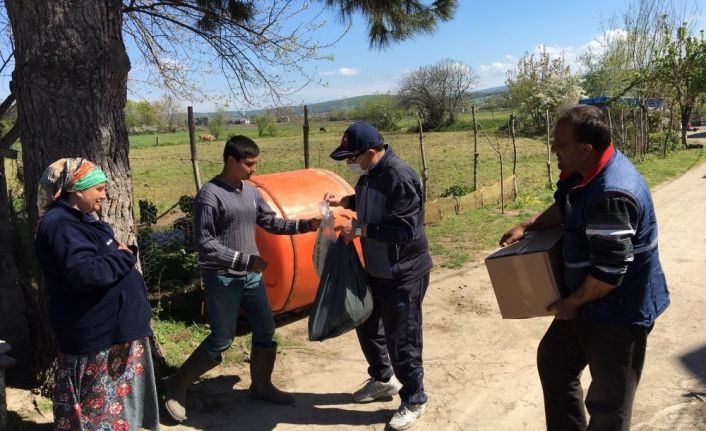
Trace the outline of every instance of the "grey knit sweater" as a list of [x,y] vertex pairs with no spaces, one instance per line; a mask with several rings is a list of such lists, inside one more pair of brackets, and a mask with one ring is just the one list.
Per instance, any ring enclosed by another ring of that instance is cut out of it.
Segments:
[[250,270],[252,263],[251,255],[259,255],[255,239],[255,225],[257,224],[269,232],[277,234],[295,234],[309,231],[309,224],[303,220],[287,220],[278,217],[262,197],[256,187],[249,181],[243,181],[241,189],[234,187],[216,176],[201,189],[194,202],[195,231],[196,243],[199,254],[199,265],[203,269],[246,271]]

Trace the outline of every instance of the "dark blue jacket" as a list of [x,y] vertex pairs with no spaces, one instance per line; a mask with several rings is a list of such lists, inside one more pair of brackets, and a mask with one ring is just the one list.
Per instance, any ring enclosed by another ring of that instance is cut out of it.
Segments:
[[361,176],[355,188],[355,208],[358,220],[367,223],[367,237],[362,238],[363,252],[367,271],[374,283],[395,285],[419,279],[431,270],[432,263],[424,230],[424,214],[422,185],[416,172],[396,155],[388,144],[384,155],[370,170],[367,175]]
[[40,220],[35,240],[35,250],[47,289],[49,314],[60,352],[71,354],[83,354],[105,349],[112,345],[132,341],[153,334],[150,328],[151,308],[147,299],[145,283],[140,273],[135,269],[136,257],[128,251],[119,250],[112,228],[107,224],[68,206],[63,201],[57,201]]
[[632,250],[635,260],[629,264],[622,281],[611,293],[597,300],[585,304],[580,308],[579,317],[596,322],[616,324],[629,324],[646,327],[651,326],[656,318],[666,309],[670,301],[665,277],[660,263],[657,242],[657,223],[650,191],[641,175],[623,154],[616,150],[602,170],[586,184],[569,190],[563,200],[564,220],[563,254],[565,265],[564,279],[569,292],[573,292],[580,287],[592,268],[589,259],[589,247],[586,232],[586,213],[596,202],[609,196],[624,195],[637,205],[639,215],[636,229],[632,239]]

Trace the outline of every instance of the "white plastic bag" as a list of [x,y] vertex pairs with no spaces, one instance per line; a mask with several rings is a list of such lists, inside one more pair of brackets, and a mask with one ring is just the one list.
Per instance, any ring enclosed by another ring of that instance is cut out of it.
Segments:
[[313,259],[315,271],[317,276],[321,277],[329,248],[336,242],[336,235],[334,229],[334,216],[327,201],[323,201],[319,203],[319,209],[322,217],[322,221],[318,230],[313,252]]

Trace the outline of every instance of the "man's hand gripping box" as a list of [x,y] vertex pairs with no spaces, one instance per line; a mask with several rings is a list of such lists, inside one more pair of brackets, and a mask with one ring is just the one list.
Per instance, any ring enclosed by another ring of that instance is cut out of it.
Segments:
[[546,308],[561,297],[563,265],[561,242],[562,228],[558,227],[541,231],[527,232],[522,240],[498,250],[486,258],[485,262],[501,313],[503,319],[517,319],[553,315]]

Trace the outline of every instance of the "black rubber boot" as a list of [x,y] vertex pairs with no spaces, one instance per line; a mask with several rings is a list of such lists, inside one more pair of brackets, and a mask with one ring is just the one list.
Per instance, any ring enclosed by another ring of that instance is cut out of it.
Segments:
[[272,347],[268,348],[253,346],[251,351],[250,368],[252,382],[249,393],[251,398],[257,399],[277,404],[293,404],[295,401],[294,396],[278,389],[271,383],[271,377],[276,358],[277,346],[275,343]]
[[213,360],[203,351],[198,347],[174,374],[164,379],[165,383],[165,408],[169,415],[176,421],[181,422],[186,419],[186,395],[188,387],[199,378],[202,374],[218,365],[220,363]]

